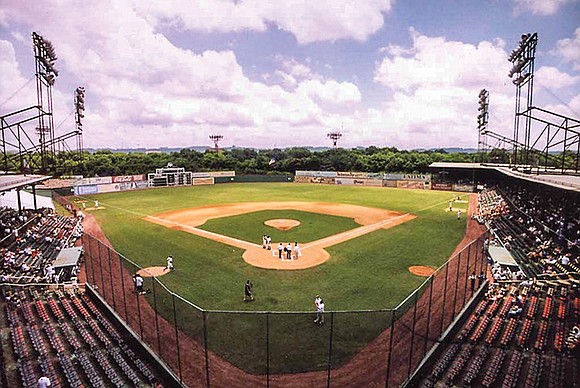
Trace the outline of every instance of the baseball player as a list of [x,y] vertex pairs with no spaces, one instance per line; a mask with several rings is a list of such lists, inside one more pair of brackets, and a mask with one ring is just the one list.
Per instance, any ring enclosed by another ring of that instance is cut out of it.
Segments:
[[167,264],[165,268],[164,267],[164,271],[167,270],[174,270],[173,259],[171,255],[169,255],[166,259]]

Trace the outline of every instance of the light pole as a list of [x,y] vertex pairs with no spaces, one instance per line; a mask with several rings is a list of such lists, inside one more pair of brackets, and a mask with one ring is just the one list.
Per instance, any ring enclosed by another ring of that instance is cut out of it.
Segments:
[[38,121],[37,132],[39,136],[39,140],[41,163],[41,168],[44,173],[48,170],[48,157],[49,153],[54,154],[54,124],[52,94],[52,88],[58,75],[58,71],[55,67],[55,63],[57,59],[54,47],[52,43],[34,31],[32,35],[34,54],[35,55],[37,99]]
[[489,105],[489,93],[486,89],[482,89],[479,94],[479,104],[478,111],[480,112],[477,117],[478,141],[478,154],[480,155],[482,164],[485,160],[484,155],[483,154],[487,152],[486,136],[489,119],[489,115],[488,111]]
[[[516,167],[519,160],[525,166],[529,165],[530,144],[531,130],[531,116],[527,113],[532,109],[534,61],[538,37],[537,33],[528,33],[522,35],[517,47],[509,54],[508,59],[513,65],[508,74],[516,88],[515,105],[513,162]],[[520,121],[522,116],[524,116],[523,148],[518,156],[518,145],[520,142],[520,133],[521,125]]]
[[331,132],[327,134],[327,137],[331,139],[333,146],[333,148],[337,149],[337,141],[342,137],[342,133],[335,131],[336,132]]

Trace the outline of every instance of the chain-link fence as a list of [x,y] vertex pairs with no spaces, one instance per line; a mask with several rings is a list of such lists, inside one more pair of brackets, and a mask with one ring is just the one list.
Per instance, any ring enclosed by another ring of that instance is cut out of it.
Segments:
[[486,259],[482,253],[483,235],[450,259],[425,281],[396,308],[372,311],[341,311],[325,313],[325,325],[313,324],[314,314],[309,312],[278,312],[218,311],[202,309],[174,293],[155,277],[144,276],[144,289],[151,292],[141,295],[136,292],[132,276],[141,268],[89,234],[83,236],[87,282],[138,336],[168,365],[186,386],[286,386],[293,385],[316,386],[341,386],[349,384],[360,386],[398,386],[407,379],[467,302],[482,281],[474,276],[486,273]]

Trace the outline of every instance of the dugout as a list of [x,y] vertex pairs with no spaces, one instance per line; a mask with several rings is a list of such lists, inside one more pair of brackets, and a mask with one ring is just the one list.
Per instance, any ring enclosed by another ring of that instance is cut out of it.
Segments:
[[82,247],[73,247],[69,248],[63,248],[59,253],[54,261],[52,266],[57,274],[60,274],[61,281],[66,281],[70,280],[71,276],[76,275],[75,270],[79,265],[83,252]]

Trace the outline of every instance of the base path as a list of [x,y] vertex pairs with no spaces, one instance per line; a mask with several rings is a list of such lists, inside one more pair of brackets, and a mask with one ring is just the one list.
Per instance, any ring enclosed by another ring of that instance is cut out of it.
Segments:
[[[388,210],[361,206],[334,203],[310,202],[256,202],[254,203],[239,203],[210,206],[167,212],[145,217],[145,220],[177,230],[181,230],[239,248],[244,249],[243,259],[249,264],[257,267],[269,269],[295,270],[309,268],[322,264],[331,257],[325,249],[332,246],[380,229],[387,229],[403,223],[415,218],[416,216]],[[301,256],[294,260],[279,260],[277,248],[278,242],[273,242],[271,251],[266,250],[260,245],[196,228],[210,219],[219,218],[254,212],[263,210],[295,210],[353,218],[361,227],[337,234],[315,241],[300,245]]]

